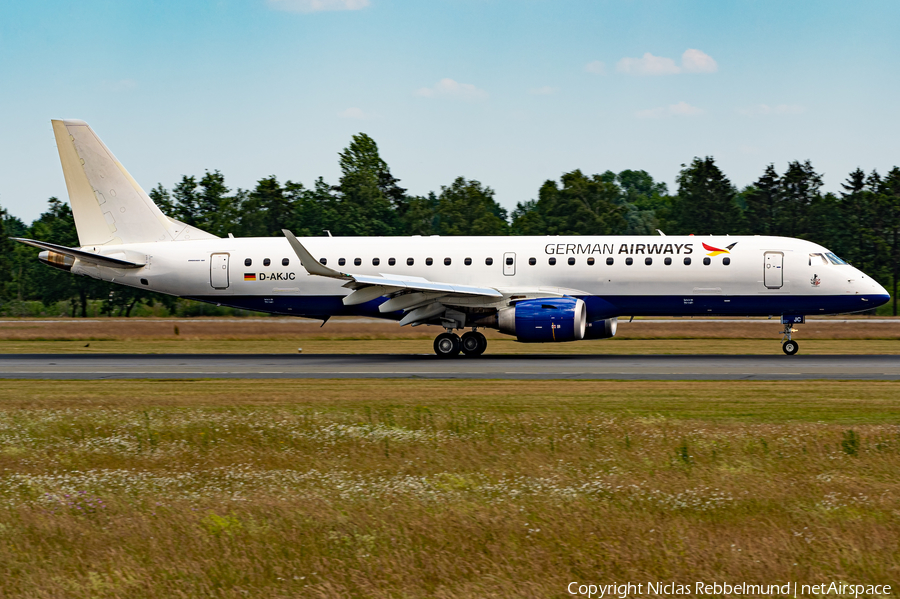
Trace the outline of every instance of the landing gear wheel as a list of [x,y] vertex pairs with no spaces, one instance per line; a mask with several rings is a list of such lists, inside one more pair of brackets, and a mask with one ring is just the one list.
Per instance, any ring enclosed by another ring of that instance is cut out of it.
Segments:
[[788,340],[783,343],[783,350],[785,354],[789,355],[793,355],[797,353],[799,346],[797,342],[793,340]]
[[460,338],[454,333],[445,332],[437,336],[434,342],[434,350],[438,357],[445,358],[454,357],[458,355],[460,351]]
[[487,341],[484,335],[476,331],[471,331],[464,334],[461,339],[461,348],[464,354],[469,357],[475,357],[483,354],[487,346]]

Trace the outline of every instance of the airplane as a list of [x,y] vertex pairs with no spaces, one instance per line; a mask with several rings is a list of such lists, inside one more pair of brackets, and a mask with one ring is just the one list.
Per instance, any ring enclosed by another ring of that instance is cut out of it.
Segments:
[[298,238],[286,229],[283,237],[251,238],[219,237],[164,215],[84,120],[52,120],[53,127],[80,244],[76,249],[38,240],[14,239],[42,250],[37,258],[49,266],[113,283],[236,308],[328,321],[331,316],[365,316],[399,321],[400,326],[434,325],[445,329],[433,341],[437,357],[482,356],[488,344],[480,329],[496,329],[523,342],[560,342],[609,338],[616,334],[618,318],[629,316],[678,316],[781,317],[783,353],[794,356],[800,347],[792,335],[808,316],[866,311],[888,302],[891,297],[881,285],[822,246],[806,240],[769,236],[636,236],[332,237]]

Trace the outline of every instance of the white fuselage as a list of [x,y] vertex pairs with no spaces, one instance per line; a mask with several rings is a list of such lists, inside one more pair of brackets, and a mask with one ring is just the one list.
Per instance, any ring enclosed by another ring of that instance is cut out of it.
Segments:
[[[325,237],[300,239],[311,254],[332,268],[356,274],[413,277],[453,284],[492,287],[506,293],[534,289],[603,301],[588,302],[589,318],[639,314],[715,314],[760,315],[833,313],[867,310],[888,300],[885,288],[851,265],[834,263],[825,257],[828,250],[814,243],[793,238],[754,236],[556,236],[530,237],[434,237]],[[88,247],[88,251],[145,262],[143,269],[125,270],[76,263],[72,272],[154,291],[242,307],[289,314],[322,316],[326,298],[339,299],[350,293],[340,280],[308,275],[285,238],[225,238]]]

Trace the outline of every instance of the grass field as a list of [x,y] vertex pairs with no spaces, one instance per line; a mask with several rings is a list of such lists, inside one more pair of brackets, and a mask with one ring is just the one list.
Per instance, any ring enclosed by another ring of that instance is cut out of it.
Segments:
[[[334,319],[321,328],[319,322],[300,319],[273,319],[102,319],[49,321],[37,319],[0,320],[0,353],[296,353],[300,346],[305,353],[431,353],[433,340],[439,331],[436,327],[400,328],[396,323],[354,319]],[[642,320],[621,323],[614,339],[553,344],[523,344],[495,331],[485,331],[489,339],[489,353],[496,354],[551,353],[622,354],[771,354],[780,352],[781,326],[777,321],[757,320],[706,321],[685,319],[677,322]],[[857,317],[850,322],[815,320],[799,327],[798,339],[803,354],[900,354],[900,321],[876,322]]]
[[0,597],[567,597],[568,582],[725,581],[773,584],[791,581],[896,584],[900,579],[900,384],[891,382],[805,382],[426,381],[0,381]]

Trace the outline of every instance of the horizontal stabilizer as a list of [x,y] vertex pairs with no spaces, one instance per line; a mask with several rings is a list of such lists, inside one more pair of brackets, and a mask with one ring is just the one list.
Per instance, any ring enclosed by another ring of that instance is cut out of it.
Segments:
[[134,269],[144,267],[145,263],[138,263],[96,254],[77,249],[46,242],[20,238],[9,238],[15,241],[34,247],[52,252],[77,258],[82,261],[102,266],[124,269]]

